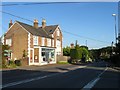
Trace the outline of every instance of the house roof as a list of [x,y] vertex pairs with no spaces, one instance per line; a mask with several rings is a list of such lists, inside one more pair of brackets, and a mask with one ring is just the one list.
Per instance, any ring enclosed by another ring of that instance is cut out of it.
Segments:
[[23,27],[29,32],[34,35],[44,37],[51,38],[51,36],[50,35],[54,33],[55,29],[59,26],[57,25],[53,25],[47,26],[44,28],[40,27],[39,26],[37,30],[34,26],[33,26],[26,24],[22,22],[16,21],[18,23]]

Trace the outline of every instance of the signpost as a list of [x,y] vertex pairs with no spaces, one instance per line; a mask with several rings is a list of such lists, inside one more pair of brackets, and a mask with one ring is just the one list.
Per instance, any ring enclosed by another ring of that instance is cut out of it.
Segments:
[[4,56],[6,56],[8,64],[9,66],[9,63],[11,55],[12,50],[4,50]]

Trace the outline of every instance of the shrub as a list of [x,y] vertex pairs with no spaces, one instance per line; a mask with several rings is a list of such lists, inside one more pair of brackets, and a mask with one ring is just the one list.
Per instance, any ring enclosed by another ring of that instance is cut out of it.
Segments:
[[16,60],[14,61],[17,66],[21,66],[21,60]]
[[79,49],[71,49],[70,51],[70,55],[71,59],[81,59],[82,55],[81,54],[81,50]]
[[2,68],[7,68],[7,65],[3,64],[2,63]]
[[13,60],[10,60],[9,63],[10,65],[15,64]]

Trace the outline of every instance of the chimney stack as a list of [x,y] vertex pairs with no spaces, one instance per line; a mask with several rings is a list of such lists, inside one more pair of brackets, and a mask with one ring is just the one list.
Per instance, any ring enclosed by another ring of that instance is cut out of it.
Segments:
[[44,19],[42,19],[42,28],[45,28],[46,24],[46,20]]
[[34,21],[34,26],[37,30],[38,26],[38,20],[36,18]]
[[74,49],[72,48],[74,48],[74,44],[72,43],[71,42],[70,48]]
[[9,28],[13,25],[12,20],[10,20],[9,27]]

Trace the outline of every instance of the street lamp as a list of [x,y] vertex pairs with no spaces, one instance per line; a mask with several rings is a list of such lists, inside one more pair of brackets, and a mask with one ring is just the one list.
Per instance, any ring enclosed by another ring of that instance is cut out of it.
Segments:
[[112,14],[112,15],[115,19],[115,39],[117,45],[117,35],[116,24],[116,14]]

